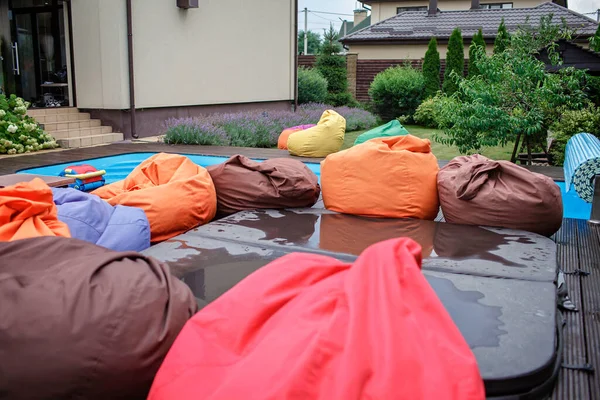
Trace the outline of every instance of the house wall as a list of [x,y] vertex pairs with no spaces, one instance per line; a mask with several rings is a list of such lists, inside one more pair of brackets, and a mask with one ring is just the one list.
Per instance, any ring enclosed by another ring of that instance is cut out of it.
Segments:
[[127,37],[125,1],[121,0],[73,0],[72,8],[73,42],[77,97],[77,105],[82,108],[123,109],[129,105],[127,46]]
[[[371,7],[372,8],[371,19],[371,25],[396,15],[397,6],[398,7],[429,6],[429,0],[408,0],[410,1],[405,1],[378,3],[373,3]],[[441,11],[464,10],[470,9],[471,5],[471,0],[438,0],[438,7]],[[543,3],[545,0],[480,0],[480,3],[503,3],[512,2],[514,8],[520,8],[533,7]]]
[[[264,0],[251,2],[243,0],[203,0],[197,9],[184,10],[176,7],[176,0],[132,0],[136,108],[151,108],[280,101],[292,101],[294,97],[294,9],[292,0]],[[129,92],[126,9],[126,0],[72,0],[74,58],[78,107],[86,109],[129,109]]]
[[133,11],[136,105],[141,108],[154,107],[256,102],[263,101],[294,100],[294,47],[295,37],[293,0],[269,0],[254,1],[240,0],[203,0],[197,9],[182,10],[175,6],[175,0],[133,0]]
[[[350,52],[358,54],[358,60],[386,60],[409,59],[423,59],[428,48],[427,44],[405,44],[401,45],[397,44],[381,45],[363,45],[358,44],[347,46],[350,48]],[[438,43],[438,50],[441,59],[445,59],[447,51],[447,44]],[[468,55],[470,42],[465,44],[465,58],[468,58]],[[488,43],[486,51],[490,54],[493,50],[493,45]]]

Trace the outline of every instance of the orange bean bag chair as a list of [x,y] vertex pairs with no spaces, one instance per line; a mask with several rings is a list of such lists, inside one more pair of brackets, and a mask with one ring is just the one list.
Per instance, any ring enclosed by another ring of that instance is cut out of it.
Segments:
[[495,161],[479,155],[457,157],[441,169],[438,176],[438,184],[441,206],[446,221],[459,224],[502,227],[528,231],[548,236],[552,236],[562,225],[563,209],[560,189],[551,178],[530,171],[508,161]]
[[397,218],[413,218],[434,220],[439,210],[439,204],[436,179],[439,168],[436,157],[431,153],[430,141],[410,135],[372,139],[360,145],[329,156],[321,163],[321,184],[325,208],[343,213],[376,217]]
[[185,156],[174,154],[159,153],[147,159],[134,169],[126,179],[100,188],[92,192],[107,201],[112,205],[124,205],[143,209],[150,223],[151,241],[155,243],[166,240],[193,228],[211,221],[215,217],[217,207],[215,187],[207,170],[195,164]]
[[148,400],[229,399],[402,399],[481,400],[485,398],[484,387],[475,358],[464,338],[420,270],[421,249],[414,241],[405,238],[382,242],[370,247],[351,265],[325,256],[297,253],[285,256],[256,271],[189,320],[177,338],[155,377]]
[[0,241],[10,241],[41,236],[52,236],[71,237],[67,224],[59,221],[57,209],[53,200],[53,194],[51,189],[42,179],[36,178],[29,182],[24,182],[11,186],[0,188]]
[[278,149],[286,150],[288,149],[287,144],[288,139],[291,134],[297,132],[316,126],[315,124],[308,124],[306,125],[302,125],[289,128],[283,130],[278,139]]

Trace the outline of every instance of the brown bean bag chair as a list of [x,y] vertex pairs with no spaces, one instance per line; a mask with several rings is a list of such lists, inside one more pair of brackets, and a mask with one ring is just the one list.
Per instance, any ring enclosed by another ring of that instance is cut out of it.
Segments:
[[9,241],[42,236],[54,236],[71,237],[68,225],[59,220],[56,206],[53,200],[53,194],[51,189],[42,179],[36,178],[29,182],[19,183],[15,185],[0,188],[0,241]]
[[207,167],[216,188],[218,209],[219,215],[229,215],[239,211],[257,209],[270,209],[304,207],[310,207],[316,203],[320,194],[320,189],[317,176],[305,165],[301,162],[296,160],[280,158],[272,159],[261,162],[255,162],[242,155],[235,155],[223,163]]
[[147,159],[134,169],[126,179],[100,188],[92,192],[107,201],[112,205],[120,205],[138,207],[144,210],[150,224],[152,242],[158,242],[166,240],[212,220],[216,212],[216,194],[212,180],[206,169],[195,164],[185,156],[174,154],[159,153]]
[[410,135],[372,139],[358,146],[328,156],[321,164],[321,182],[325,207],[333,211],[350,214],[378,217],[397,218],[413,218],[434,220],[438,213],[439,207],[436,178],[439,169],[436,158],[431,151],[430,141]]
[[563,213],[560,189],[551,178],[530,171],[507,161],[495,161],[479,155],[457,157],[439,171],[438,178],[438,187],[442,211],[447,222],[462,224],[502,227],[529,231],[549,236],[556,232],[561,226]]
[[412,219],[378,219],[338,214],[321,214],[319,249],[330,251],[359,255],[368,247],[376,243],[390,239],[405,237],[411,238],[421,246],[423,259],[429,257],[433,249],[433,243],[437,222]]
[[134,252],[116,252],[80,240],[52,237],[43,237],[0,244],[0,397],[13,400],[58,399],[144,399],[161,362],[187,320],[198,310],[194,297],[184,283],[171,276],[168,266]]

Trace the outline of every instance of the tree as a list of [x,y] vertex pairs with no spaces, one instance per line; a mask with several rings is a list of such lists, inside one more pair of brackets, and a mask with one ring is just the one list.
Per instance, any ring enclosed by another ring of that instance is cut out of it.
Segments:
[[600,52],[600,25],[599,25],[596,31],[594,36],[589,39],[590,43],[590,49],[596,52]]
[[547,50],[550,60],[555,64],[561,64],[556,45],[559,39],[570,39],[573,33],[564,26],[551,23],[552,16],[541,18],[539,27],[521,28],[512,36],[508,46],[504,51],[479,59],[477,66],[481,73],[479,79],[465,79],[459,82],[459,96],[446,97],[441,119],[444,132],[435,139],[447,145],[456,145],[463,154],[479,150],[483,147],[488,146],[505,145],[509,142],[515,142],[512,159],[514,162],[522,137],[531,161],[531,147],[545,140],[548,128],[552,122],[558,120],[564,111],[581,109],[589,103],[583,90],[586,72],[572,68],[563,68],[554,73],[547,72],[545,63],[536,58],[542,48]]
[[494,54],[503,52],[510,43],[510,37],[507,30],[504,21],[503,17],[500,26],[499,24],[497,35],[494,44],[494,51],[493,49]]
[[468,76],[470,78],[481,74],[477,67],[478,59],[485,55],[486,46],[481,29],[479,29],[478,33],[474,35],[472,42],[469,48],[469,53]]
[[[307,37],[308,43],[307,42],[308,48],[308,54],[318,54],[321,46],[321,38],[319,34],[311,31],[308,31]],[[304,50],[304,37],[305,33],[302,29],[298,33],[298,52],[303,54]]]
[[450,37],[448,45],[448,50],[446,58],[446,68],[444,77],[443,88],[444,93],[450,95],[456,92],[458,85],[459,77],[463,77],[464,71],[464,46],[460,28],[455,28]]
[[428,49],[425,55],[423,63],[423,73],[425,84],[424,94],[426,99],[432,97],[440,90],[440,57],[437,48],[437,41],[435,37],[432,37],[429,43]]
[[338,54],[342,49],[341,45],[338,41],[338,34],[331,25],[329,30],[325,32],[322,46],[316,62],[316,67],[328,82],[328,93],[339,93],[346,92],[348,88],[347,81],[346,61],[344,56]]

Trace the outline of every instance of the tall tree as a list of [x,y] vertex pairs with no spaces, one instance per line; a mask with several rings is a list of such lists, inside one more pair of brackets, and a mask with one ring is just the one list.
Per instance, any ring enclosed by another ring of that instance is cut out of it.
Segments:
[[500,26],[499,24],[497,35],[494,44],[494,55],[502,52],[508,47],[510,40],[510,36],[507,30],[504,21],[503,17]]
[[344,56],[338,54],[342,49],[341,45],[338,41],[338,34],[331,25],[329,30],[325,32],[322,46],[319,54],[317,58],[316,67],[327,80],[329,93],[340,93],[348,90],[347,80],[346,61]]
[[485,54],[486,44],[481,29],[474,35],[474,36],[471,44],[469,48],[469,56],[468,73],[468,77],[473,77],[481,74],[477,66],[478,59]]
[[429,43],[428,49],[425,55],[423,63],[423,72],[425,83],[425,88],[424,90],[425,98],[433,97],[440,90],[440,56],[437,47],[437,41],[435,37],[432,37]]
[[[307,37],[308,43],[308,54],[317,54],[320,50],[322,40],[319,34],[308,30]],[[298,33],[298,52],[303,54],[304,50],[304,38],[305,32],[301,29]]]
[[448,50],[446,58],[446,66],[443,85],[443,92],[450,95],[457,91],[458,87],[458,83],[455,77],[452,76],[452,71],[460,77],[464,76],[464,47],[463,40],[460,28],[455,28],[450,36],[448,44]]
[[600,25],[599,25],[596,31],[594,36],[590,38],[590,49],[596,52],[600,52]]

